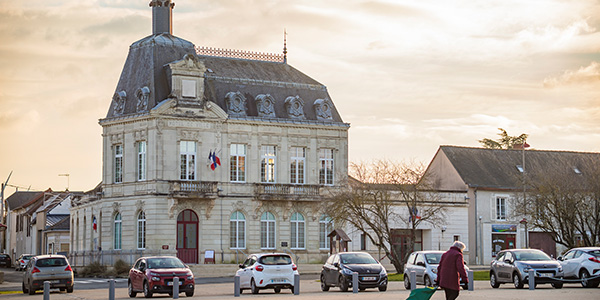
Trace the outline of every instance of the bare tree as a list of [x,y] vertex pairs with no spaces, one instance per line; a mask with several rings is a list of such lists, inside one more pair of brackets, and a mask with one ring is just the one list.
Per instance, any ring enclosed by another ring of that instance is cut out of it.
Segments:
[[516,145],[521,145],[525,144],[526,138],[527,140],[528,135],[524,133],[518,136],[509,136],[507,132],[503,128],[497,128],[501,131],[498,135],[501,137],[496,140],[485,138],[478,141],[484,148],[493,149],[514,149]]
[[[423,164],[396,163],[385,160],[379,160],[370,164],[360,163],[351,163],[350,168],[350,178],[346,189],[333,193],[327,203],[327,212],[337,224],[349,224],[366,235],[373,244],[383,250],[398,272],[403,272],[403,266],[414,246],[416,233],[421,223],[442,224],[445,212],[444,205],[438,201],[437,193],[431,193],[427,182],[423,176],[425,169]],[[410,230],[409,245],[396,245],[393,237],[394,231],[399,229]],[[402,228],[393,228],[401,223]]]
[[570,170],[559,171],[549,174],[536,173],[531,175],[527,183],[527,193],[525,198],[517,199],[516,213],[531,217],[530,223],[535,227],[551,234],[555,242],[570,248],[580,246],[582,242],[584,246],[600,246],[600,171],[596,169],[584,174],[577,174]]

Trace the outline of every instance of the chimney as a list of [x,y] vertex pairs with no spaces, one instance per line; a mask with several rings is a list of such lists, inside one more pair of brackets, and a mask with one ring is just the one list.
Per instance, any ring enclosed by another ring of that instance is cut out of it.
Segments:
[[163,33],[172,34],[172,10],[175,4],[170,1],[172,0],[151,0],[148,6],[152,7],[152,19],[153,35],[155,35]]

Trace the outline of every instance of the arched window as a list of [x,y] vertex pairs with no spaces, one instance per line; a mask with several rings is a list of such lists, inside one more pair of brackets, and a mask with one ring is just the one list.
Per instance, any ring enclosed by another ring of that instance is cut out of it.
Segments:
[[275,218],[273,214],[269,212],[264,212],[261,217],[261,249],[275,249]]
[[332,219],[328,216],[324,214],[324,215],[321,216],[319,223],[319,248],[322,249],[328,249],[330,248],[330,244],[329,239],[327,236],[332,230],[333,232],[333,224]]
[[305,219],[303,215],[299,213],[294,213],[291,217],[291,249],[305,249]]
[[137,248],[140,249],[145,249],[146,243],[146,221],[145,214],[142,210],[138,215],[137,220]]
[[245,249],[245,217],[242,212],[236,211],[231,215],[230,220],[230,249]]
[[114,239],[113,245],[113,249],[116,250],[121,250],[121,246],[122,226],[122,222],[121,215],[120,213],[116,213],[114,219],[114,234],[113,241]]

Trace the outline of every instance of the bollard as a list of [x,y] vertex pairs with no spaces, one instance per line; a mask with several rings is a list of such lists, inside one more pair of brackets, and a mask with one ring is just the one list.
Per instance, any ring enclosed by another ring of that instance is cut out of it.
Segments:
[[115,300],[115,280],[113,279],[111,279],[107,282],[109,282],[109,300]]
[[468,289],[469,291],[473,291],[474,289],[474,283],[473,279],[474,275],[474,271],[472,270],[468,270]]
[[353,289],[353,293],[358,293],[359,288],[358,285],[358,274],[357,272],[353,272],[352,275],[352,281]]
[[416,288],[416,273],[415,271],[411,271],[410,274],[410,279],[409,277],[410,285],[410,289],[413,290]]
[[530,269],[528,273],[529,275],[529,280],[528,282],[529,290],[534,290],[535,288],[535,271],[532,269]]
[[43,295],[43,300],[49,300],[50,298],[50,282],[48,281],[44,281],[43,286],[44,286]]
[[179,279],[178,277],[174,277],[173,280],[173,299],[179,299]]
[[234,277],[234,297],[240,297],[240,276],[236,274]]
[[299,295],[300,291],[300,275],[298,274],[294,274],[294,289],[293,291],[294,295]]

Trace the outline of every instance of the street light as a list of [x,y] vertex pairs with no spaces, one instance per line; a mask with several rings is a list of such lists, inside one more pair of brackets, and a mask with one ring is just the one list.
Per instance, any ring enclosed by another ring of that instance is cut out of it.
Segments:
[[520,222],[520,224],[524,225],[525,231],[525,248],[528,248],[528,231],[527,226],[528,222],[526,218],[523,218]]

